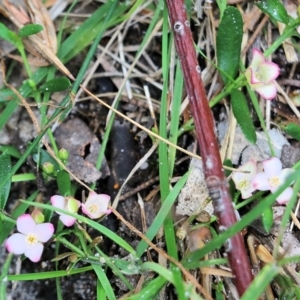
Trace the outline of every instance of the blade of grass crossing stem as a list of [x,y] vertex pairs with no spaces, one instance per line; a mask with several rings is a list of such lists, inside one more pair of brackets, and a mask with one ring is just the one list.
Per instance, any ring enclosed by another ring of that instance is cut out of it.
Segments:
[[263,267],[263,268],[255,278],[243,295],[240,300],[248,300],[259,299],[260,296],[263,292],[267,286],[272,280],[279,272],[281,268],[277,266],[275,262],[273,262]]
[[146,300],[150,299],[148,300],[156,299],[156,297],[159,292],[167,282],[166,279],[161,276],[151,280],[140,292],[132,296],[130,296],[126,299],[129,300],[142,300],[140,299]]
[[[155,236],[163,224],[164,221],[167,216],[171,210],[171,209],[179,194],[183,187],[186,182],[189,175],[189,171],[183,176],[181,178],[170,192],[164,202],[163,202],[161,207],[155,218],[145,234],[148,239],[152,240]],[[136,249],[137,255],[139,257],[141,257],[146,249],[148,245],[145,241],[141,240]]]
[[175,283],[173,274],[168,269],[157,263],[151,262],[146,262],[142,264],[141,268],[145,270],[151,270],[158,274],[174,285]]
[[[170,58],[170,51],[171,47],[169,43],[168,13],[166,8],[164,8],[163,21],[162,53],[163,53],[162,61],[163,79],[164,84],[162,93],[160,115],[160,124],[159,128],[160,136],[167,139],[167,123],[168,109],[167,105],[168,77],[168,69]],[[165,201],[170,192],[169,170],[168,163],[168,148],[165,143],[159,142],[159,167],[160,189],[162,203]],[[169,212],[164,222],[164,231],[168,254],[177,260],[178,258],[177,248],[173,221],[171,212]],[[185,299],[183,282],[181,274],[178,268],[171,264],[171,270],[174,274],[175,286],[178,295],[178,299]]]
[[6,291],[7,285],[8,279],[7,281],[7,276],[9,273],[9,269],[13,255],[14,254],[10,253],[7,256],[7,257],[3,266],[2,267],[0,279],[0,300],[6,300],[7,298]]
[[[101,266],[96,264],[92,264],[94,270],[97,275],[98,279],[101,283],[102,286],[105,291],[106,296],[109,300],[113,300],[117,298],[116,297],[114,293],[111,285],[106,275]],[[103,299],[105,299],[104,297]]]
[[[183,82],[183,75],[180,67],[180,63],[179,60],[176,67],[176,71],[174,87],[174,94],[172,95],[171,110],[170,117],[171,115],[170,128],[170,136],[169,141],[176,145],[177,145],[178,133],[179,129],[180,111],[180,107],[182,98]],[[169,147],[168,157],[169,161],[169,176],[172,177],[174,169],[175,162],[176,156],[176,148],[172,147]]]
[[[289,177],[285,184],[278,189],[274,194],[269,195],[261,201],[250,211],[242,217],[243,218],[227,230],[218,235],[214,240],[210,242],[201,249],[197,250],[190,254],[184,257],[182,261],[183,266],[189,269],[192,268],[197,268],[199,260],[207,254],[221,246],[226,240],[238,232],[240,232],[252,222],[260,216],[267,208],[272,206],[278,196],[294,181],[300,176],[300,168],[295,173]],[[296,189],[293,193],[297,193]]]

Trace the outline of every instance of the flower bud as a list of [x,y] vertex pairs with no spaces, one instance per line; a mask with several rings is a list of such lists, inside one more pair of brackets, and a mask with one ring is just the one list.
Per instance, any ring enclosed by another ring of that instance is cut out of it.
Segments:
[[62,148],[61,148],[58,153],[58,156],[62,161],[66,161],[68,159],[69,155],[68,151],[66,149]]
[[54,171],[54,166],[53,164],[49,162],[45,162],[42,167],[43,170],[46,174],[51,175]]
[[36,224],[40,224],[44,222],[45,218],[42,212],[36,209],[31,213],[31,216],[36,223]]
[[36,89],[36,84],[32,79],[28,79],[27,81],[29,86],[34,89]]
[[72,197],[67,197],[68,201],[67,203],[67,207],[68,211],[73,213],[77,213],[80,206],[78,205],[78,201]]

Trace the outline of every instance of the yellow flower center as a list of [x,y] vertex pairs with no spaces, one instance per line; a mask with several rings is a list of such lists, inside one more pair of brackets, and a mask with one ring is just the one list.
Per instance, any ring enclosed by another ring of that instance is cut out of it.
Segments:
[[36,235],[32,233],[31,233],[27,235],[26,238],[26,242],[28,246],[33,246],[37,244],[38,242],[38,240],[37,235]]
[[247,190],[249,188],[250,184],[249,180],[248,180],[244,178],[245,179],[240,180],[238,184],[238,189],[241,190]]
[[278,187],[280,184],[280,180],[278,176],[274,176],[270,178],[268,179],[270,180],[268,180],[272,188],[273,187]]
[[97,212],[99,208],[97,204],[94,203],[92,204],[88,207],[89,212],[92,214],[98,213]]

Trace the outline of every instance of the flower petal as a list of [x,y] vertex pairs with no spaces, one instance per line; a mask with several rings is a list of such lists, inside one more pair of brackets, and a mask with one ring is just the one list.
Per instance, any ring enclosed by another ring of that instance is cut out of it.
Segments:
[[277,204],[283,205],[287,203],[291,198],[293,194],[293,189],[290,187],[289,187],[283,191],[276,199],[276,201],[279,203]]
[[103,212],[106,212],[107,210],[108,204],[110,200],[110,196],[106,194],[99,194],[98,197],[100,206],[100,210]]
[[95,192],[90,192],[86,201],[86,203],[90,201],[95,201],[97,202],[99,198],[100,195]]
[[267,178],[270,178],[274,176],[278,176],[279,177],[282,170],[282,164],[279,158],[275,157],[272,157],[272,158],[265,160],[262,162],[264,170],[265,175],[266,173]]
[[271,188],[266,175],[264,172],[262,172],[257,174],[253,177],[252,184],[255,189],[263,191],[270,190],[270,188]]
[[69,227],[73,225],[74,225],[74,224],[76,220],[77,219],[73,217],[68,215],[61,215],[59,218],[64,225],[68,227]]
[[237,189],[241,191],[242,197],[244,199],[246,199],[252,196],[252,192],[256,190],[255,189],[251,183],[252,179],[256,173],[257,169],[256,162],[252,160],[251,160],[242,166],[237,169],[241,171],[247,171],[251,173],[238,172],[234,172],[232,176],[232,178],[235,184],[236,188]]
[[88,217],[93,218],[93,216],[89,211],[85,204],[86,203],[82,203],[81,208],[82,208],[82,212],[88,216]]
[[41,257],[44,247],[41,243],[38,243],[26,249],[25,253],[23,254],[27,257],[33,262],[38,262],[41,258]]
[[251,188],[246,190],[244,189],[245,190],[241,190],[241,193],[242,199],[247,199],[251,197],[252,196],[252,192],[256,191],[255,190],[255,188]]
[[279,176],[280,180],[280,183],[281,181],[283,185],[284,183],[287,179],[290,176],[295,173],[295,169],[290,168],[286,168],[282,170]]
[[259,66],[258,72],[260,76],[259,77],[263,83],[268,83],[274,80],[279,76],[280,70],[278,65],[272,62],[265,62]]
[[[250,81],[250,85],[258,84],[259,82],[261,85],[262,81],[263,80],[261,80],[259,72],[255,72],[252,68],[250,68],[251,76]],[[255,88],[257,87],[253,86],[251,87]]]
[[11,235],[6,241],[5,245],[8,252],[18,255],[23,254],[25,251],[27,246],[26,241],[26,236],[22,234],[18,233],[14,233],[16,234]]
[[250,68],[253,68],[255,70],[263,63],[267,60],[265,58],[261,51],[257,50],[259,49],[254,48],[253,51],[253,56],[250,66]]
[[26,235],[30,233],[34,232],[35,228],[36,228],[36,224],[31,215],[27,214],[24,214],[19,217],[18,216],[17,223],[17,228],[19,232],[24,234]]
[[[55,195],[53,196],[52,196],[50,200],[52,205],[55,207],[62,209],[65,209],[66,205],[66,202],[65,197],[59,195]],[[55,212],[60,215],[63,214],[57,211]]]
[[37,225],[34,233],[37,235],[38,239],[38,241],[43,242],[43,243],[48,241],[52,236],[54,232],[54,228],[53,224],[49,223],[42,223]]
[[277,90],[276,86],[274,82],[269,82],[271,83],[264,84],[257,87],[254,87],[255,91],[260,94],[263,98],[267,100],[271,100],[275,98],[276,96]]

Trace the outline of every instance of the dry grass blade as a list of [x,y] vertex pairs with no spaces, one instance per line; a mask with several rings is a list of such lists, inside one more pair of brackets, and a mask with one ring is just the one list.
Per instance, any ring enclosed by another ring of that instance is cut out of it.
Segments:
[[[4,0],[4,6],[0,10],[7,17],[20,29],[27,23],[34,23],[42,25],[44,29],[41,33],[24,38],[23,41],[26,48],[36,59],[29,59],[30,62],[38,66],[53,64],[65,75],[74,80],[74,78],[67,68],[63,64],[56,55],[57,47],[57,43],[55,29],[47,10],[40,0],[26,1],[28,10],[28,14],[22,7],[18,8],[7,1],[9,0]],[[19,60],[21,59],[15,56],[10,56],[13,58]]]

